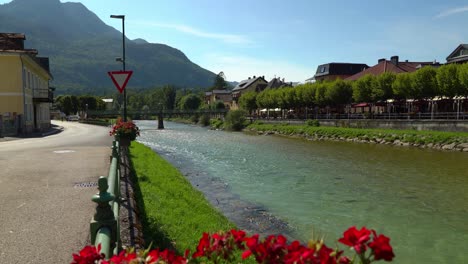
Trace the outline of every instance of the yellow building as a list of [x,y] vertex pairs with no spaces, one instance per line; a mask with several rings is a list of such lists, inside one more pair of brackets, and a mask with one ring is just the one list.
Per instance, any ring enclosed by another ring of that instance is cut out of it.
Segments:
[[49,69],[49,58],[37,57],[37,50],[31,49],[24,49],[25,34],[4,33],[0,33],[0,133],[3,128],[3,134],[27,134],[36,131],[43,131],[49,129],[51,125],[50,120],[50,105],[53,99],[52,91],[49,86],[49,82],[52,78]]

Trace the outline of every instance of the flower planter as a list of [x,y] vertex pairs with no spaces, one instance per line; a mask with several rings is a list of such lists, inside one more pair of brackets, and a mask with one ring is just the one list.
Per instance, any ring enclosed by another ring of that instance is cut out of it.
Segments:
[[120,148],[121,147],[126,147],[126,148],[130,146],[132,140],[130,138],[126,137],[121,137],[119,141]]

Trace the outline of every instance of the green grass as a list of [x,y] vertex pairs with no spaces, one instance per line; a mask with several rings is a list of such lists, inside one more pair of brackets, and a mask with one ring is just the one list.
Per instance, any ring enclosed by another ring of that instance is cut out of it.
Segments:
[[304,125],[278,124],[271,124],[253,123],[248,126],[247,129],[258,131],[275,131],[285,135],[296,134],[307,136],[353,139],[355,138],[363,140],[384,139],[391,142],[398,140],[404,142],[422,144],[427,144],[431,143],[436,144],[464,143],[468,142],[468,133],[464,132],[451,132],[429,131],[404,130],[384,129],[368,129],[352,128],[330,127],[316,127]]
[[143,229],[147,246],[152,240],[154,248],[168,248],[176,250],[179,254],[183,254],[186,248],[194,252],[203,232],[216,232],[221,230],[226,231],[236,227],[235,225],[213,207],[209,203],[201,192],[193,188],[189,181],[174,167],[168,162],[154,152],[148,147],[136,142],[132,142],[130,149],[131,170],[134,184],[137,202],[139,206],[143,224]]

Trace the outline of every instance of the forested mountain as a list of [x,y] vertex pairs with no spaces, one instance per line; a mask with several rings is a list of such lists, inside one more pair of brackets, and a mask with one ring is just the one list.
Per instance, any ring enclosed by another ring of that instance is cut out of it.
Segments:
[[[122,53],[121,32],[105,24],[92,12],[80,3],[62,3],[58,0],[14,0],[9,3],[0,5],[0,32],[13,32],[26,34],[26,47],[38,49],[40,56],[46,56],[50,57],[51,72],[54,77],[53,86],[57,87],[57,94],[69,93],[78,94],[86,93],[101,94],[112,91],[114,88],[106,72],[121,69],[121,64],[115,61],[115,57],[120,57]],[[135,71],[128,86],[142,89],[169,84],[184,88],[208,87],[212,85],[215,74],[191,62],[181,51],[163,44],[153,44],[140,39],[133,40],[126,39],[126,68]]]

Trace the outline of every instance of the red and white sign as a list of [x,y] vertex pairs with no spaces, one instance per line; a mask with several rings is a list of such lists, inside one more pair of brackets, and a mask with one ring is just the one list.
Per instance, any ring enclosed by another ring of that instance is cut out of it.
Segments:
[[113,72],[108,72],[108,74],[111,78],[114,84],[119,91],[121,93],[122,93],[126,86],[129,80],[133,73],[133,71],[111,71]]

